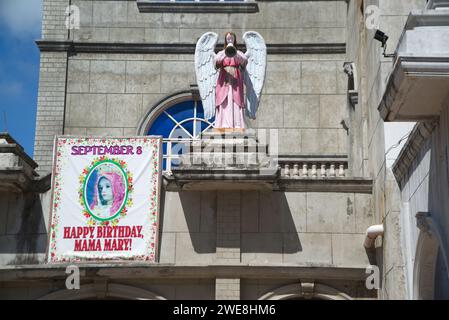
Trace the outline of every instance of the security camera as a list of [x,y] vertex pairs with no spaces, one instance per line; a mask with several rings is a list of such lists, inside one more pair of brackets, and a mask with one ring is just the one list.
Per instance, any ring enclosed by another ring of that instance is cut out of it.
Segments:
[[380,30],[376,30],[376,32],[374,38],[375,39],[382,43],[382,47],[384,47],[386,44],[389,38],[385,33]]
[[383,50],[383,56],[387,58],[395,57],[395,55],[393,54],[386,54],[387,46],[387,42],[389,38],[385,33],[380,30],[376,30],[374,37],[374,39],[380,42],[381,42]]

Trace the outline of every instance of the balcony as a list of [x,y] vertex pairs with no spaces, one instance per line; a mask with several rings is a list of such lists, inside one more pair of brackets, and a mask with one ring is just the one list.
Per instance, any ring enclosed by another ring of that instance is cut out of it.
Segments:
[[438,118],[441,108],[448,96],[449,90],[449,2],[433,0],[428,3],[426,9],[412,12],[409,16],[395,53],[394,67],[389,76],[385,92],[378,109],[382,118],[386,121],[422,121]]
[[286,154],[280,155],[272,151],[267,143],[257,138],[255,130],[248,129],[244,132],[235,132],[225,133],[210,131],[203,133],[201,139],[192,142],[187,153],[181,156],[181,164],[164,173],[164,183],[165,189],[170,191],[191,190],[259,190],[309,192],[350,192],[371,193],[372,181],[368,179],[351,177],[348,167],[348,159],[346,155],[304,155]]

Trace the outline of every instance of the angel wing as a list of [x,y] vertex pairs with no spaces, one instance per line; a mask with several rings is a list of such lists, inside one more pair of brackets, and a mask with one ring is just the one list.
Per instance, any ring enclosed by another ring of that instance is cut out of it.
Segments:
[[258,33],[254,31],[248,31],[243,35],[243,39],[246,45],[247,50],[245,54],[248,58],[248,62],[245,71],[244,79],[246,88],[246,111],[248,118],[255,119],[265,78],[266,68],[266,55],[267,57],[265,41],[262,36]]
[[195,54],[195,68],[199,92],[203,103],[204,115],[205,119],[211,119],[215,114],[215,91],[218,75],[218,71],[215,67],[215,54],[214,50],[218,39],[218,34],[211,32],[207,32],[201,36],[196,45]]

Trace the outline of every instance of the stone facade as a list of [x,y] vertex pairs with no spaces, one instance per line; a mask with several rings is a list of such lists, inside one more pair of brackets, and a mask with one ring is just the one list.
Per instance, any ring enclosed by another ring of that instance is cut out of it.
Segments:
[[[448,98],[449,82],[448,63],[449,49],[444,41],[433,41],[433,36],[442,39],[449,36],[449,5],[446,1],[434,0],[428,2],[426,9],[415,10],[409,16],[398,46],[396,66],[390,76],[379,111],[386,121],[393,121],[392,126],[404,117],[418,121],[411,133],[406,144],[399,155],[393,167],[394,174],[401,192],[400,205],[396,210],[400,212],[400,218],[395,222],[395,227],[402,231],[400,240],[403,251],[404,274],[402,278],[406,285],[407,299],[449,299],[448,234],[449,227],[447,215],[449,194],[448,187],[448,112],[449,102]],[[413,81],[423,90],[422,98],[427,102],[419,101],[411,95],[401,96],[410,80],[405,76],[402,81],[397,81],[393,91],[392,82],[403,72],[405,65],[411,63],[416,71]],[[430,64],[433,66],[424,72],[422,68]],[[403,105],[400,111],[394,108],[399,104]]]
[[[40,210],[15,209],[13,204],[0,213],[0,222],[20,219],[25,229],[31,216],[38,221],[40,245],[19,249],[24,237],[32,237],[36,230],[19,233],[12,222],[0,229],[0,298],[134,298],[139,296],[154,299],[243,299],[320,298],[343,299],[398,299],[406,297],[405,266],[399,239],[399,190],[386,169],[383,121],[377,111],[387,76],[392,67],[391,59],[382,57],[380,45],[373,38],[374,31],[365,28],[365,11],[370,4],[381,8],[380,28],[390,35],[389,48],[395,48],[410,9],[424,7],[425,0],[365,1],[255,1],[257,12],[223,13],[141,12],[136,1],[71,0],[70,4],[80,8],[80,29],[65,29],[65,9],[70,1],[44,0],[43,39],[37,42],[41,50],[41,66],[35,152],[39,173],[43,175],[51,169],[52,143],[55,134],[88,135],[145,135],[154,114],[162,111],[166,100],[191,98],[193,94],[186,94],[196,82],[193,63],[194,43],[205,31],[215,31],[221,36],[231,29],[240,38],[246,30],[255,30],[262,34],[268,45],[268,63],[265,87],[256,120],[248,122],[253,129],[277,129],[282,170],[280,179],[268,190],[242,189],[235,184],[234,190],[221,190],[214,187],[186,190],[176,185],[167,173],[161,201],[161,236],[158,262],[153,265],[92,263],[81,267],[81,290],[72,293],[64,289],[65,266],[45,264],[45,242],[48,225],[50,194],[48,188],[40,189]],[[375,224],[385,224],[385,236],[377,241],[377,257],[370,258],[363,245],[367,228]],[[382,290],[369,290],[365,287],[366,267],[371,263],[379,264],[382,275]],[[342,65],[349,61],[354,62],[358,100],[348,99],[348,77]],[[1,195],[0,207],[17,202],[9,191]],[[14,191],[14,197],[22,197],[22,191]]]
[[405,274],[405,263],[401,241],[399,189],[387,164],[385,142],[386,136],[392,134],[388,127],[384,127],[384,122],[377,110],[386,86],[389,74],[393,68],[392,57],[383,57],[381,43],[373,40],[376,28],[368,29],[366,25],[367,21],[359,18],[361,10],[369,17],[375,17],[369,6],[375,6],[380,9],[379,14],[379,23],[377,27],[389,36],[386,54],[394,53],[410,11],[424,8],[426,1],[417,1],[351,1],[349,7],[348,30],[359,30],[348,34],[353,37],[348,39],[348,61],[353,61],[358,68],[359,103],[350,114],[352,127],[354,131],[351,143],[352,169],[355,174],[373,177],[373,212],[375,224],[383,224],[385,228],[385,233],[381,243],[377,242],[378,250],[378,259],[382,272],[382,289],[379,296],[383,299],[403,299],[407,297]]

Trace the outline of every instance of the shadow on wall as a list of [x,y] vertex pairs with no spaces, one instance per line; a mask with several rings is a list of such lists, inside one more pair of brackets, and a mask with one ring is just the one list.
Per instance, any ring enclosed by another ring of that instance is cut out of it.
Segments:
[[42,263],[42,258],[46,251],[47,243],[47,235],[44,217],[40,198],[38,193],[30,192],[22,193],[6,192],[2,192],[0,199],[0,224],[3,230],[0,229],[0,264],[31,264]]
[[236,248],[240,246],[242,253],[295,253],[303,250],[298,236],[301,226],[305,225],[305,210],[299,209],[304,207],[300,202],[305,200],[305,194],[288,194],[277,192],[245,191],[185,191],[181,192],[162,192],[161,207],[160,229],[163,237],[168,233],[177,233],[177,242],[180,236],[185,237],[192,242],[193,250],[197,253],[216,253],[217,241],[221,247]]

